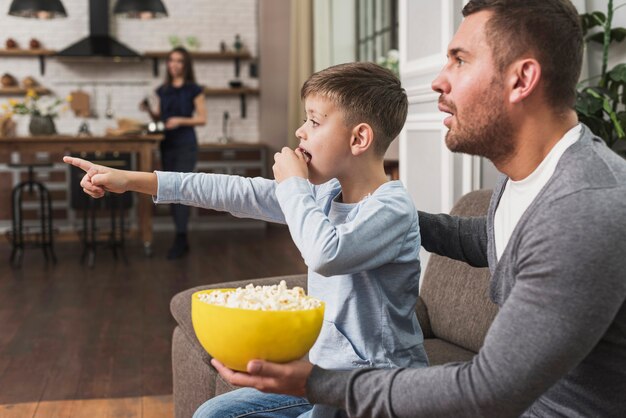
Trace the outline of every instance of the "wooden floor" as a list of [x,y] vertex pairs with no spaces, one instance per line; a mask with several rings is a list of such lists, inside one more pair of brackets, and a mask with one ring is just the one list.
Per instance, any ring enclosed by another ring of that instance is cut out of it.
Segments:
[[171,334],[175,324],[169,313],[169,301],[175,293],[197,285],[275,275],[302,273],[306,269],[285,227],[272,227],[264,231],[217,232],[203,231],[193,233],[190,254],[185,260],[167,261],[164,255],[170,243],[171,234],[163,233],[155,235],[155,256],[146,259],[138,245],[127,248],[130,265],[114,260],[111,253],[104,249],[98,252],[94,270],[79,265],[79,243],[57,243],[58,265],[46,268],[41,250],[27,250],[22,268],[16,271],[8,266],[10,246],[0,242],[0,418],[65,418],[134,417],[151,418],[172,417]]

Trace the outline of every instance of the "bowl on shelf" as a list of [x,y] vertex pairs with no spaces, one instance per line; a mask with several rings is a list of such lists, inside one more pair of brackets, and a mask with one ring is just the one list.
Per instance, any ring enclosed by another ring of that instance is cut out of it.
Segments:
[[269,311],[234,308],[207,303],[199,299],[201,294],[231,291],[235,289],[214,289],[195,292],[192,296],[191,308],[193,328],[200,343],[209,354],[233,370],[246,371],[247,362],[255,358],[280,363],[301,359],[313,345],[320,332],[324,315],[324,303],[314,309],[281,311]]
[[232,80],[229,82],[229,86],[232,88],[241,88],[243,85],[242,81],[238,80]]

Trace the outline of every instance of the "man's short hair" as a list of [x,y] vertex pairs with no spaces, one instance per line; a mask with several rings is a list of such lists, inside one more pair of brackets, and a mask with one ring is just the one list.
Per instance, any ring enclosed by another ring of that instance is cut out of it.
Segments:
[[301,90],[301,96],[303,100],[312,95],[319,95],[332,101],[343,113],[346,125],[351,128],[361,123],[367,123],[372,127],[374,134],[373,148],[377,155],[383,156],[390,144],[399,134],[406,120],[408,105],[406,93],[402,87],[400,81],[391,71],[371,62],[354,62],[330,67],[315,73],[305,82]]
[[583,52],[583,38],[579,15],[573,4],[568,0],[471,0],[463,9],[463,17],[485,10],[494,12],[486,28],[487,41],[491,47],[498,70],[502,73],[514,61],[530,51],[541,65],[542,78],[545,83],[544,94],[549,104],[561,110],[574,107],[576,96],[576,85],[580,76]]

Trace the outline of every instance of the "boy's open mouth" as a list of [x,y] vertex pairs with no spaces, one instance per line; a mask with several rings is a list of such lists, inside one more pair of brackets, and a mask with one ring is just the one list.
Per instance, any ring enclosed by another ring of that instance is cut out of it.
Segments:
[[312,157],[310,153],[304,149],[300,147],[298,149],[303,153],[307,161],[307,163],[311,161]]

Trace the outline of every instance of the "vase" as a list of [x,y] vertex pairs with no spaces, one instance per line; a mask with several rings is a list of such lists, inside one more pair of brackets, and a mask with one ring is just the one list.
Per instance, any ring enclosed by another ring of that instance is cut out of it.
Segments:
[[56,130],[53,118],[50,116],[46,116],[32,115],[29,125],[29,130],[30,134],[34,136],[43,135],[51,135],[56,134]]

